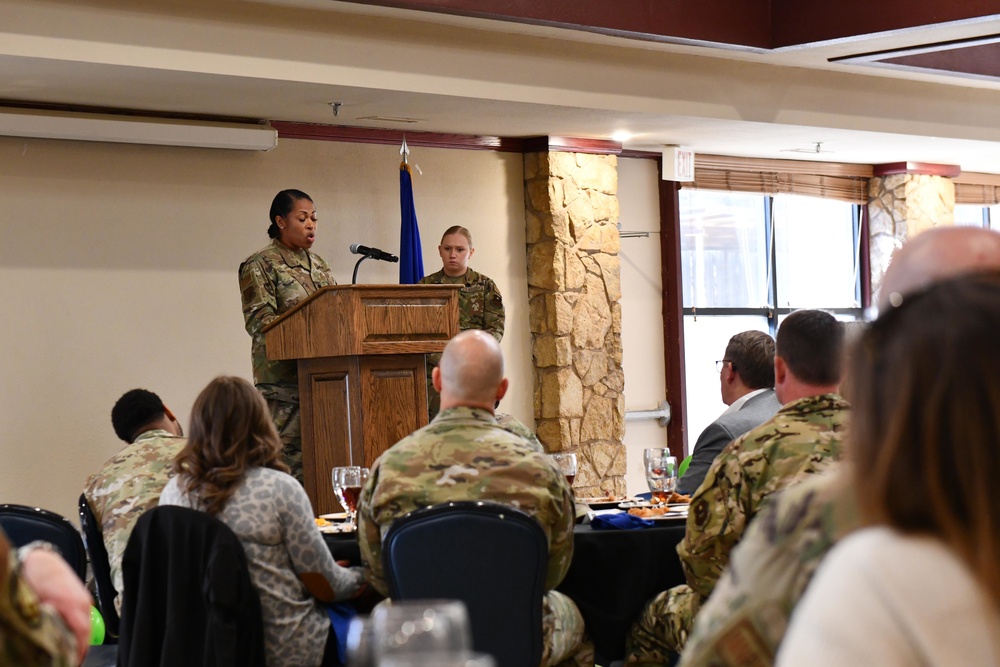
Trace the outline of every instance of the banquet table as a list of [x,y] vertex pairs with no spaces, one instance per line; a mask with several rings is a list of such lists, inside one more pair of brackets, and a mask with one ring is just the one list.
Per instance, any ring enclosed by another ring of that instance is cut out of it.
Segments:
[[[632,529],[615,529],[595,530],[589,525],[577,525],[574,530],[574,556],[568,573],[557,589],[572,598],[580,610],[599,659],[610,661],[623,657],[628,630],[645,602],[660,592],[685,581],[676,549],[685,532],[685,520],[660,521],[652,527]],[[360,565],[360,552],[355,534],[349,533],[324,533],[323,537],[335,560],[346,560],[352,565]]]
[[609,661],[622,658],[625,652],[625,640],[632,623],[647,601],[660,592],[686,582],[675,548],[685,534],[685,520],[661,521],[651,527],[631,529],[610,529],[596,530],[587,525],[576,525],[574,532],[574,556],[568,573],[557,589],[572,598],[580,610],[599,659]]

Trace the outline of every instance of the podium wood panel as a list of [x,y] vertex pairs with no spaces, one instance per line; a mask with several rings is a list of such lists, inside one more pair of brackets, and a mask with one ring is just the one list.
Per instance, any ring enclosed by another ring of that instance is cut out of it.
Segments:
[[451,337],[457,333],[458,307],[457,292],[462,287],[454,285],[346,285],[321,288],[261,330],[266,334],[268,360],[279,360],[377,354],[402,354],[440,352]]
[[[423,355],[405,356],[368,356],[361,359],[363,429],[364,465],[368,466],[388,448],[427,423],[426,374]],[[422,410],[414,409],[414,406],[423,406]]]
[[426,374],[423,354],[407,355],[377,355],[299,360],[304,486],[317,514],[343,511],[332,490],[331,469],[336,466],[354,465],[368,467],[389,447],[427,423]]

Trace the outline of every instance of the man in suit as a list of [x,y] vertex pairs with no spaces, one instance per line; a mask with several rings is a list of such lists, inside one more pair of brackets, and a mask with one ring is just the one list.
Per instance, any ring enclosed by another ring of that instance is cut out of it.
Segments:
[[691,495],[701,484],[713,461],[728,443],[771,418],[781,406],[774,393],[774,361],[775,347],[773,338],[764,332],[752,330],[734,335],[730,340],[721,361],[720,380],[722,400],[729,407],[719,418],[703,430],[696,443],[688,469],[679,481],[677,491],[682,494]]

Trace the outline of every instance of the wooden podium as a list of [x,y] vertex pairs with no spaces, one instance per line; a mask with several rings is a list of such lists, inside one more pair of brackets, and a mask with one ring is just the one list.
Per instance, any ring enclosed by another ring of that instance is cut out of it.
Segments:
[[297,360],[301,410],[304,486],[317,515],[341,509],[332,489],[331,471],[334,466],[355,465],[369,467],[381,453],[399,440],[427,424],[425,353],[441,352],[449,339],[458,333],[458,285],[353,285],[324,287],[265,327],[267,357],[271,360]]

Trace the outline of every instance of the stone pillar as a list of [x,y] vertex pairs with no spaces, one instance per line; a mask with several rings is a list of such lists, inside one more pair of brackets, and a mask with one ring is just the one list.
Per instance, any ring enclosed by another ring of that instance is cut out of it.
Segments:
[[894,173],[869,179],[868,201],[871,287],[873,303],[877,301],[877,295],[893,251],[902,245],[904,241],[931,227],[954,224],[955,191],[954,184],[948,177],[915,173]]
[[524,154],[524,163],[528,281],[534,369],[535,416],[538,436],[549,451],[572,451],[577,453],[578,473],[573,486],[578,497],[625,494],[624,410],[621,326],[617,181],[617,157],[608,155],[548,151]]

